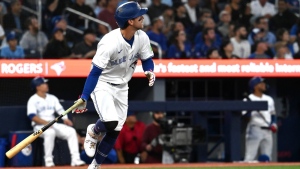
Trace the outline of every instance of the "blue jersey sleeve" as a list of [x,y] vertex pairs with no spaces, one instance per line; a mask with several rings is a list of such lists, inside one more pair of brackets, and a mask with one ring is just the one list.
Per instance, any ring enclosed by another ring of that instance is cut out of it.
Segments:
[[142,61],[142,66],[144,71],[154,71],[154,63],[152,59],[153,58],[149,58],[149,59]]
[[28,118],[31,120],[37,115],[33,113],[31,114],[30,115],[29,113]]
[[275,115],[271,115],[271,124],[278,122],[277,121],[276,116]]
[[88,100],[89,97],[92,92],[95,88],[99,78],[102,72],[102,69],[98,68],[97,66],[93,66],[93,67],[88,76],[85,83],[81,98],[82,98],[86,100]]

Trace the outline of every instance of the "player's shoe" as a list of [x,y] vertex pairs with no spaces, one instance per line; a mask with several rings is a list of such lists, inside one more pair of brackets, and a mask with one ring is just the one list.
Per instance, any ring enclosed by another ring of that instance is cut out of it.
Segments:
[[71,166],[82,166],[86,164],[85,162],[80,159],[74,159],[73,161],[72,159]]
[[95,155],[96,149],[98,147],[96,147],[98,140],[99,135],[96,135],[92,130],[92,129],[95,124],[90,124],[87,128],[86,137],[84,143],[84,148],[87,155],[87,156],[92,157]]
[[87,169],[99,169],[102,167],[98,164],[97,163],[95,160],[95,158],[90,165],[89,165]]
[[52,158],[49,158],[45,159],[45,167],[55,167],[55,165]]

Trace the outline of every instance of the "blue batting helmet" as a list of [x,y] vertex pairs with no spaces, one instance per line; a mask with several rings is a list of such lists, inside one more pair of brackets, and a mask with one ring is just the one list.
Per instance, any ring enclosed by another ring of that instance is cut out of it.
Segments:
[[44,77],[34,77],[36,78],[32,79],[31,84],[31,89],[34,90],[36,89],[36,87],[42,84],[47,83],[48,80],[43,78]]
[[264,82],[264,79],[260,77],[254,77],[250,79],[249,84],[249,88],[251,92],[253,92],[256,85],[262,82]]
[[119,6],[116,10],[115,14],[115,18],[119,27],[122,28],[123,28],[125,24],[128,20],[136,18],[145,14],[148,10],[148,8],[141,8],[139,4],[137,2],[131,1],[129,2],[127,2]]

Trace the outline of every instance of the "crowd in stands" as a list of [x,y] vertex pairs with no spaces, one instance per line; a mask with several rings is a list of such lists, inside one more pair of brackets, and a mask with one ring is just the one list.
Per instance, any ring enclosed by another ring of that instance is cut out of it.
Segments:
[[[203,58],[218,59],[295,59],[300,58],[300,37],[299,0],[293,0],[137,0],[142,7],[148,7],[148,13],[144,15],[144,30],[148,35],[151,41],[156,42],[160,46],[152,45],[155,54],[154,59],[159,57],[159,48],[162,52],[162,58],[188,58],[199,59]],[[116,8],[128,0],[42,0],[42,9],[41,24],[37,16],[24,10],[22,6],[36,10],[36,1],[28,0],[12,0],[8,1],[0,1],[0,24],[1,58],[11,59],[26,58],[75,58],[93,58],[97,45],[98,40],[110,31],[107,26],[90,21],[86,22],[86,18],[64,10],[68,7],[109,24],[112,29],[118,28],[114,18]],[[70,30],[68,26],[81,30],[83,34]]]

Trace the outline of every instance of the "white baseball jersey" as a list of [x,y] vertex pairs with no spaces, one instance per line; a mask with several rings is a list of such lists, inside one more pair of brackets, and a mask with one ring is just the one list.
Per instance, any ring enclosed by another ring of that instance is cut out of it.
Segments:
[[[252,101],[267,101],[268,103],[268,110],[261,110],[259,115],[258,111],[252,111],[251,116],[251,120],[249,124],[250,125],[254,125],[262,127],[264,126],[267,127],[271,124],[271,115],[275,115],[275,107],[273,98],[267,95],[263,94],[262,97],[258,97],[253,94],[250,94],[249,97],[251,100]],[[265,122],[260,114],[262,114],[264,118],[265,118],[268,123],[268,124]],[[247,113],[244,110],[243,114]]]
[[138,59],[145,60],[151,57],[154,55],[151,47],[149,38],[145,32],[141,30],[136,31],[134,35],[134,41],[131,47],[126,41],[125,41],[121,33],[120,27],[110,32],[104,36],[98,44],[96,53],[92,61],[93,65],[103,70],[99,80],[100,81],[108,82],[116,84],[124,84],[128,82],[131,78],[134,72],[136,65]]
[[[56,96],[47,93],[46,96],[46,98],[43,98],[39,96],[36,94],[32,95],[28,101],[27,106],[27,115],[34,114],[35,114],[40,118],[46,121],[51,121],[55,119],[55,112],[59,113],[57,114],[61,114],[65,111],[61,104],[60,104],[58,99]],[[67,119],[67,116],[63,116],[62,119]],[[33,123],[32,121],[32,125],[35,125],[34,121]]]

